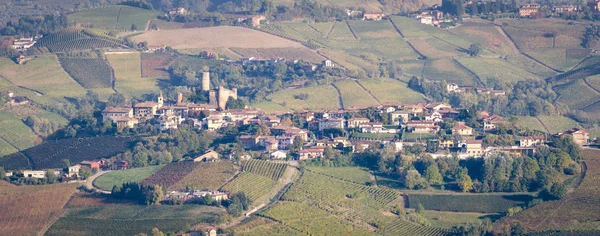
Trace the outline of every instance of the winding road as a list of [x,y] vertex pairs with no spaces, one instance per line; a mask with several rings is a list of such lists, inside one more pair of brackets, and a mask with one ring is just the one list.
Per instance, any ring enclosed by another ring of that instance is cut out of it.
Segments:
[[85,187],[88,189],[90,189],[94,190],[99,193],[106,194],[112,194],[110,193],[112,192],[103,190],[96,188],[93,184],[94,180],[104,174],[108,172],[110,172],[110,170],[106,171],[99,171],[95,174],[91,176],[86,179]]

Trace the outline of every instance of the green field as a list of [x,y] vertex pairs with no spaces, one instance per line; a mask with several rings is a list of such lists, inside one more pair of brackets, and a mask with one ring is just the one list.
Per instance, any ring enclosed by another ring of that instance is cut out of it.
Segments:
[[407,61],[399,62],[398,65],[403,71],[406,76],[422,76],[423,69],[426,62],[425,60],[421,61]]
[[546,126],[549,130],[550,133],[553,134],[566,131],[566,130],[577,127],[581,126],[575,121],[567,117],[561,116],[538,116],[538,117]]
[[60,57],[59,59],[64,70],[74,79],[81,85],[85,88],[89,89],[100,88],[111,88],[112,84],[112,76],[110,67],[105,61],[100,59],[80,58],[74,58]]
[[267,101],[263,101],[261,102],[256,103],[249,105],[252,107],[261,109],[267,113],[267,114],[285,111],[289,111],[290,109],[283,106],[277,103]]
[[494,53],[502,55],[513,54],[518,54],[518,51],[507,38],[502,35],[494,25],[490,24],[484,24],[468,25],[468,23],[463,26],[454,28],[449,30],[453,34],[471,42],[475,43],[479,43],[484,48]]
[[21,150],[34,146],[34,144],[37,138],[33,132],[20,120],[13,115],[5,111],[0,111],[0,136],[3,140]]
[[433,227],[452,229],[455,227],[463,226],[470,222],[475,222],[481,220],[485,218],[490,218],[492,221],[499,218],[503,215],[497,214],[471,213],[457,212],[436,211],[426,210],[424,215],[429,221]]
[[521,68],[531,73],[539,76],[543,78],[550,77],[556,75],[556,72],[545,66],[529,58],[522,54],[516,54],[512,55],[505,56],[505,61],[510,64],[517,67]]
[[395,102],[404,103],[413,103],[424,102],[423,96],[419,93],[412,90],[408,88],[406,84],[397,80],[391,79],[369,79],[357,81],[363,86],[373,94],[377,99],[383,103]]
[[518,67],[512,65],[508,63],[503,60],[494,58],[478,58],[467,57],[458,59],[459,62],[479,76],[483,81],[481,82],[485,83],[487,78],[493,78],[497,79],[501,81],[514,82],[523,80],[528,79],[539,79],[539,77],[524,70]]
[[395,29],[392,24],[388,21],[383,20],[381,21],[368,21],[357,20],[353,21],[349,21],[349,24],[354,33],[361,39],[387,38],[399,38],[400,36]]
[[583,58],[568,58],[566,54],[566,49],[562,48],[555,48],[551,49],[547,49],[532,51],[525,52],[532,57],[553,68],[558,70],[567,71],[571,70],[575,66],[583,60]]
[[186,231],[196,224],[204,222],[213,222],[224,212],[222,208],[194,205],[182,205],[176,206],[170,205],[148,206],[150,207],[135,205],[118,205],[114,206],[93,207],[75,208],[70,208],[63,217],[54,223],[46,233],[47,235],[136,235],[140,233],[151,234],[152,228],[158,228],[162,231],[167,232]]
[[8,143],[1,139],[0,140],[0,156],[8,155],[9,154],[19,151],[19,150],[15,148]]
[[131,182],[139,182],[151,175],[162,166],[150,166],[146,167],[124,170],[112,171],[104,174],[99,177],[94,181],[93,185],[98,188],[107,191],[111,191],[113,186],[120,186],[124,183]]
[[114,70],[115,78],[116,76],[115,90],[126,95],[133,96],[139,96],[146,93],[158,92],[157,80],[153,78],[142,78],[141,71],[141,59],[139,53],[135,52],[136,53],[116,54],[107,54],[105,55],[109,63]]
[[347,22],[335,22],[333,27],[330,33],[329,34],[329,39],[344,40],[356,40],[353,35],[350,29],[346,23]]
[[[268,95],[266,99],[277,104],[281,104],[282,106],[292,110],[298,110],[307,109],[311,110],[322,109],[339,109],[340,107],[337,91],[330,85],[321,85],[319,86],[284,90]],[[302,93],[308,94],[308,98],[305,100],[301,100],[294,98],[294,96]]]
[[67,97],[75,97],[85,95],[86,90],[82,87],[65,72],[58,62],[56,56],[52,55],[41,55],[23,65],[19,65],[7,58],[0,58],[0,76],[5,78],[15,85],[26,87],[38,91],[46,96],[56,97],[60,98]]
[[336,87],[340,90],[342,97],[343,103],[345,108],[356,107],[367,107],[376,106],[380,104],[366,91],[358,85],[355,81],[349,80],[345,80],[343,81],[335,83]]
[[131,30],[131,26],[135,25],[138,31],[144,31],[147,20],[154,20],[161,13],[154,11],[133,7],[118,5],[119,6],[112,6],[79,11],[68,15],[68,19],[86,27],[95,28],[123,30],[126,31]]
[[357,167],[328,167],[312,166],[308,166],[307,169],[333,177],[338,178],[360,184],[364,184],[373,180],[371,175],[368,171],[363,168]]
[[539,122],[535,117],[527,116],[520,116],[516,117],[516,125],[522,128],[527,128],[531,130],[533,130],[540,131],[545,133],[547,132],[542,123]]
[[445,80],[450,83],[455,83],[464,86],[474,86],[477,84],[476,80],[472,75],[462,68],[458,66],[456,62],[451,59],[441,59],[437,60],[429,60],[425,61],[425,66],[423,70],[423,76],[429,79],[434,80]]
[[444,58],[462,55],[465,55],[460,52],[456,46],[434,37],[429,37],[427,38],[412,38],[407,40],[413,45],[417,51],[429,58]]
[[284,225],[288,225],[303,232],[305,232],[311,235],[344,235],[348,234],[355,235],[371,235],[372,233],[367,230],[366,227],[357,227],[350,222],[345,220],[341,220],[321,209],[297,202],[282,202],[260,213],[262,215],[281,221]]
[[267,177],[266,177],[248,172],[244,172],[239,174],[236,178],[221,188],[223,190],[231,193],[244,192],[249,199],[255,201],[261,197],[266,195],[273,191],[277,183],[277,182]]
[[306,235],[305,233],[301,232],[290,227],[275,221],[263,217],[255,216],[245,221],[238,225],[231,228],[235,235],[250,236],[258,235],[287,236],[295,236]]
[[420,202],[426,210],[450,211],[461,212],[470,212],[491,213],[504,212],[509,208],[521,205],[525,205],[534,197],[528,194],[430,194],[414,192],[408,194],[409,208],[416,208]]
[[583,79],[580,79],[565,85],[561,85],[553,88],[560,95],[556,101],[568,105],[570,109],[575,110],[586,108],[586,107],[599,101],[600,101],[600,93],[597,92],[592,88],[585,83]]
[[592,76],[585,78],[585,81],[593,88],[597,90],[600,90],[600,75],[596,75]]

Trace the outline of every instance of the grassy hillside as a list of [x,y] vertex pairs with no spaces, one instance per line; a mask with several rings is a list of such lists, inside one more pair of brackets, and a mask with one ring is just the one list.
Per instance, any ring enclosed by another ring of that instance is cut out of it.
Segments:
[[412,90],[408,88],[406,84],[397,80],[389,79],[370,79],[364,80],[357,81],[374,95],[377,99],[383,103],[389,103],[393,102],[400,103],[415,103],[424,101],[423,96],[419,93]]
[[550,133],[554,134],[559,132],[563,132],[566,130],[576,127],[580,127],[580,125],[575,121],[567,117],[559,116],[540,116],[538,117],[545,126],[549,129]]
[[340,91],[342,96],[343,103],[345,108],[356,107],[366,107],[375,106],[379,105],[379,102],[373,98],[370,94],[361,87],[355,81],[349,80],[343,80],[345,81],[336,82],[335,85]]
[[[267,99],[275,103],[292,110],[313,109],[339,109],[340,107],[337,91],[330,85],[321,85],[314,87],[308,87],[304,88],[283,90],[267,96]],[[299,94],[308,94],[308,98],[304,101],[293,97]]]
[[37,138],[30,128],[24,124],[21,120],[17,118],[13,115],[5,111],[0,111],[0,138],[10,145],[22,150],[33,146]]
[[26,87],[38,91],[46,96],[59,97],[75,97],[85,95],[86,90],[68,75],[63,69],[54,55],[41,55],[23,65],[19,65],[7,58],[0,58],[0,75],[16,85]]
[[113,186],[120,186],[124,183],[131,182],[140,182],[145,178],[149,176],[162,166],[149,166],[147,167],[137,168],[125,170],[112,171],[104,174],[96,179],[93,183],[94,186],[103,190],[111,191]]
[[590,105],[600,101],[600,93],[599,93],[591,87],[587,85],[583,79],[580,80],[574,81],[568,84],[555,87],[554,86],[554,90],[559,94],[557,101],[565,104],[569,106],[569,108],[574,110],[586,108]]
[[112,6],[79,11],[67,16],[69,20],[86,27],[116,30],[131,30],[131,26],[134,25],[139,30],[144,30],[148,20],[153,20],[160,14],[159,12],[128,6],[119,5],[117,6]]
[[456,83],[463,86],[473,86],[477,84],[476,79],[467,71],[461,67],[454,60],[450,59],[439,59],[437,60],[429,60],[425,61],[425,66],[423,69],[423,76],[429,79],[434,80],[445,80],[448,82]]
[[105,55],[114,72],[116,80],[115,85],[115,90],[121,93],[131,96],[139,96],[146,93],[156,93],[160,90],[157,85],[157,80],[153,78],[142,78],[141,69],[141,61],[139,53],[135,52],[136,53],[116,54],[107,54]]
[[501,81],[507,81],[514,82],[527,79],[539,79],[540,77],[508,63],[503,60],[494,58],[468,58],[466,57],[458,59],[459,62],[474,73],[478,75],[481,79],[483,83],[486,83],[487,78],[494,78]]

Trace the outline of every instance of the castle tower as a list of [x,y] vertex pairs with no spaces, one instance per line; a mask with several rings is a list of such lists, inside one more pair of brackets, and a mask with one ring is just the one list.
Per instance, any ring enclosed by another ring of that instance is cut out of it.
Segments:
[[181,92],[179,92],[177,96],[177,104],[181,104],[183,101],[183,96]]
[[163,91],[161,91],[157,100],[158,106],[159,108],[163,106],[164,102],[164,98],[162,92]]
[[202,75],[202,79],[201,84],[203,92],[204,91],[209,91],[210,89],[210,73],[208,71],[204,71]]

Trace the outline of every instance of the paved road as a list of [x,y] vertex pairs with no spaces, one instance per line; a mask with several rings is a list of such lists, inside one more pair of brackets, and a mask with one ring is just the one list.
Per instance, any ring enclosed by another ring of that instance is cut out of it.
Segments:
[[100,176],[108,172],[110,172],[110,170],[108,171],[99,171],[95,174],[94,175],[87,178],[85,185],[87,189],[93,189],[97,192],[106,194],[110,194],[112,192],[108,191],[105,191],[94,187],[93,184],[94,180]]

